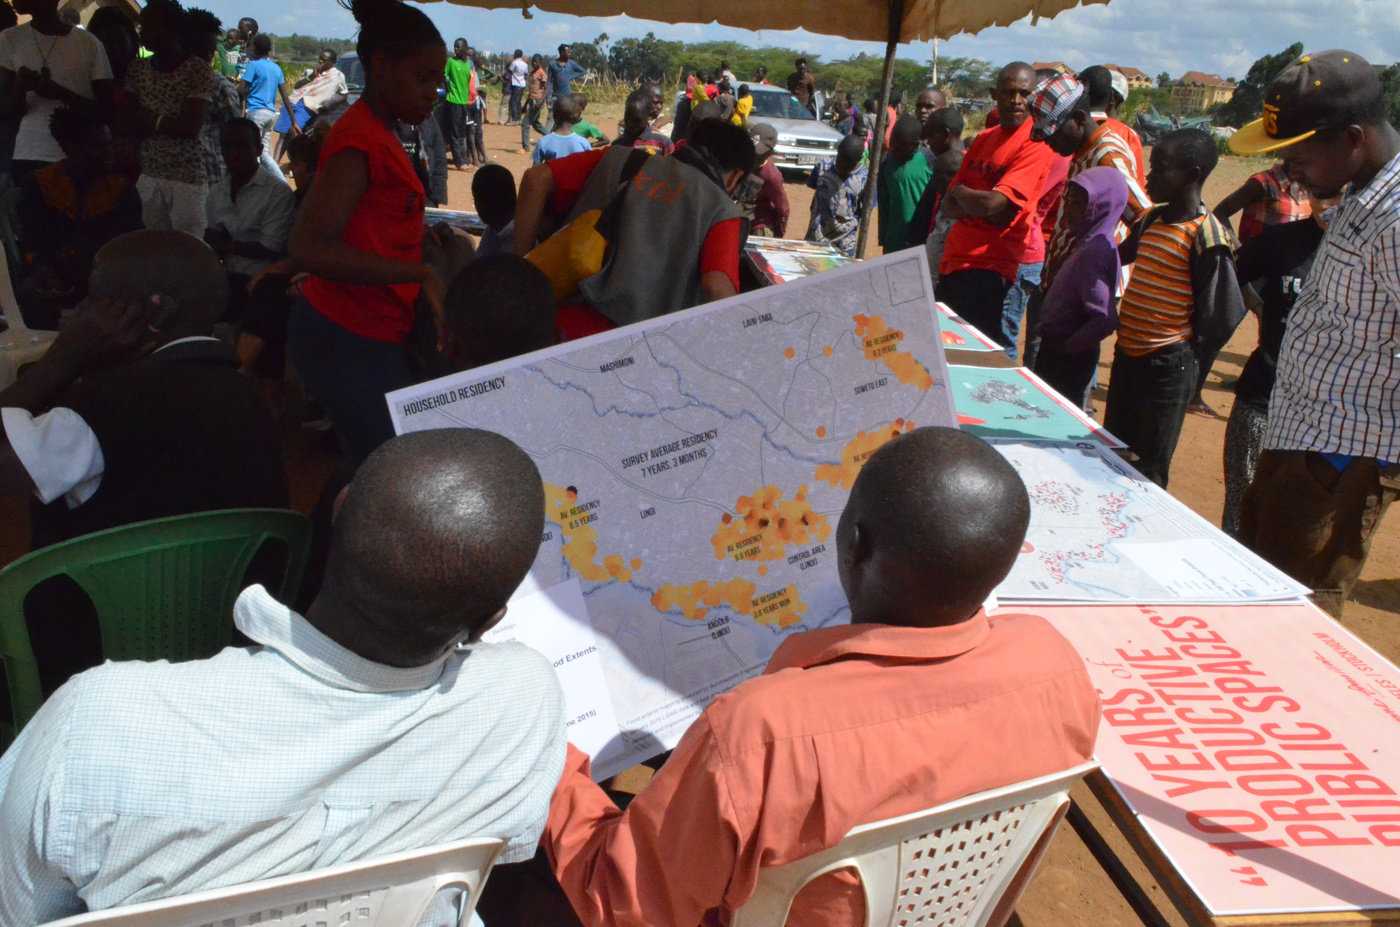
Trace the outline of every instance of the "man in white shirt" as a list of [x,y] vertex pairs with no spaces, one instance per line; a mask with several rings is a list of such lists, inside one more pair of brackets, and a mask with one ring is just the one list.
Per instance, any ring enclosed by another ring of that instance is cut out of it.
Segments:
[[[563,696],[549,660],[518,643],[482,644],[479,637],[503,617],[507,601],[536,559],[545,517],[540,475],[525,453],[499,434],[448,428],[394,438],[365,460],[345,494],[334,527],[325,582],[303,618],[257,586],[246,589],[234,607],[234,622],[257,646],[229,648],[203,662],[110,663],[78,676],[54,694],[0,761],[0,923],[19,925],[310,870],[475,836],[505,839],[504,863],[533,858],[565,755]],[[456,926],[460,890],[444,889],[420,925]]]
[[268,172],[261,165],[262,141],[260,130],[250,119],[238,118],[224,125],[221,130],[223,155],[227,170],[226,176],[211,188],[207,202],[208,228],[205,239],[223,259],[230,275],[242,278],[243,284],[285,255],[295,212],[295,194],[282,177]]
[[509,81],[509,124],[514,124],[520,121],[523,111],[523,100],[527,85],[530,68],[521,49],[515,49],[513,58],[508,67]]
[[100,41],[86,30],[75,28],[57,15],[58,0],[15,0],[15,12],[32,17],[31,21],[0,33],[0,116],[21,117],[13,155],[12,174],[17,185],[37,167],[64,159],[63,152],[48,129],[51,115],[63,104],[95,118],[99,112],[111,112],[113,76],[106,52]]

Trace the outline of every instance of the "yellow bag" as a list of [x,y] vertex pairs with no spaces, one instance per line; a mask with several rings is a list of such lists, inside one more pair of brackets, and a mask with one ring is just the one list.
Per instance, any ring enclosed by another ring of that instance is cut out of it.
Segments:
[[577,294],[579,284],[585,279],[598,273],[602,268],[608,242],[597,229],[597,224],[603,213],[603,209],[593,209],[583,213],[526,254],[525,259],[539,268],[549,280],[556,301],[564,302]]
[[579,284],[602,270],[609,243],[607,237],[597,228],[606,210],[617,210],[628,187],[650,155],[646,149],[634,149],[623,166],[617,190],[606,208],[587,210],[529,251],[524,258],[539,268],[550,282],[556,301],[563,302],[577,296]]

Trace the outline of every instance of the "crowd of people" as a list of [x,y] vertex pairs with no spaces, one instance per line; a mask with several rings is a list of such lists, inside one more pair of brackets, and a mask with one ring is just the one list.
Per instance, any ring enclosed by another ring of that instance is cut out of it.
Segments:
[[[483,69],[465,38],[449,44],[419,7],[394,0],[353,0],[364,89],[352,104],[330,51],[291,91],[255,21],[228,31],[208,12],[150,0],[137,27],[105,8],[82,30],[58,15],[57,0],[16,0],[29,22],[0,31],[0,113],[15,135],[5,181],[18,191],[21,311],[64,323],[50,350],[0,393],[0,495],[32,499],[35,547],[162,515],[289,504],[282,434],[273,415],[289,372],[334,424],[341,460],[314,513],[318,550],[300,599],[281,603],[256,583],[240,595],[232,617],[246,644],[191,663],[107,663],[80,610],[52,606],[31,628],[48,700],[0,760],[0,924],[26,924],[487,834],[508,842],[481,909],[491,923],[520,923],[556,898],[553,922],[595,925],[694,924],[726,918],[751,898],[760,871],[835,844],[851,827],[1073,766],[1091,757],[1100,707],[1079,655],[1042,619],[983,611],[1020,552],[1031,508],[1021,477],[990,445],[953,429],[921,428],[885,444],[860,469],[833,540],[852,624],[790,635],[763,674],[713,701],[649,784],[623,808],[591,778],[588,757],[566,743],[563,694],[548,662],[521,645],[481,643],[534,562],[545,524],[544,486],[530,457],[502,436],[458,428],[394,437],[383,395],[435,375],[462,371],[738,293],[745,237],[788,234],[790,212],[772,127],[752,116],[751,89],[727,68],[688,80],[674,134],[662,135],[663,91],[650,83],[629,94],[614,139],[590,124],[567,45],[549,62],[517,52],[500,78],[534,164],[519,178],[485,158]],[[994,124],[966,140],[962,114],[934,87],[886,114],[887,154],[871,164],[875,124],[842,99],[843,140],[809,180],[815,191],[805,235],[853,255],[867,186],[876,185],[881,246],[925,249],[940,299],[1034,369],[1072,401],[1087,404],[1103,340],[1116,333],[1105,418],[1145,476],[1165,486],[1182,423],[1216,354],[1252,307],[1262,336],[1239,381],[1226,443],[1227,530],[1341,609],[1396,485],[1400,303],[1400,147],[1373,67],[1351,52],[1326,52],[1292,62],[1266,91],[1266,116],[1234,137],[1236,150],[1284,158],[1210,210],[1202,195],[1219,149],[1197,130],[1172,131],[1150,153],[1115,113],[1128,94],[1121,76],[1102,66],[1060,76],[1013,61],[996,75]],[[792,920],[831,927],[860,922],[865,898],[849,872],[833,872],[801,891]],[[447,152],[469,170],[482,240],[423,221],[446,180]],[[816,78],[800,59],[785,88],[816,114]],[[438,897],[426,923],[456,924],[457,889]]]

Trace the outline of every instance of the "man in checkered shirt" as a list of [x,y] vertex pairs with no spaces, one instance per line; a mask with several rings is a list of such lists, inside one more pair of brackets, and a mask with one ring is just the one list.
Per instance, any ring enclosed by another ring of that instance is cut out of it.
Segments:
[[1254,481],[1244,499],[1240,540],[1314,590],[1319,603],[1338,616],[1365,561],[1371,539],[1398,487],[1396,463],[1400,461],[1400,134],[1389,124],[1381,85],[1374,67],[1351,51],[1329,51],[1303,56],[1282,71],[1266,92],[1263,117],[1234,135],[1230,146],[1241,155],[1281,151],[1291,173],[1320,198],[1347,190],[1287,324],[1264,444]]

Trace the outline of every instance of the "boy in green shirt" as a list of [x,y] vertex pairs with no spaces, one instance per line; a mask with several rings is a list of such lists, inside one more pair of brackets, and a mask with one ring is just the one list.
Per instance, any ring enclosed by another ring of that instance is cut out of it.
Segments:
[[446,91],[445,104],[443,108],[443,126],[457,170],[466,170],[474,162],[467,141],[467,130],[470,108],[475,100],[475,76],[467,39],[459,37],[454,42],[452,56],[447,59],[444,75]]
[[583,118],[583,114],[588,104],[588,98],[583,94],[572,94],[577,117],[573,127],[574,133],[587,139],[593,147],[600,147],[608,144],[608,138],[597,126]]
[[924,193],[933,175],[931,162],[920,149],[922,126],[916,114],[905,114],[898,119],[891,134],[890,151],[880,166],[877,191],[879,214],[879,242],[885,254],[922,244],[929,233],[929,207],[924,201]]

